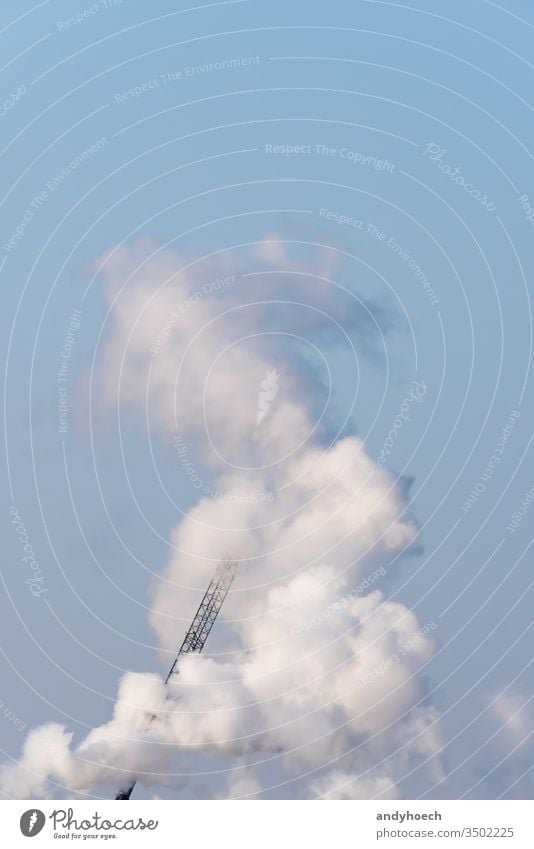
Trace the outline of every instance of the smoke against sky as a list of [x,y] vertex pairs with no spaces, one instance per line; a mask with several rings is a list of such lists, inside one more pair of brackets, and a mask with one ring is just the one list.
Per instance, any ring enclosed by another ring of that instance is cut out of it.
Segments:
[[[219,0],[211,4],[100,2],[83,11],[67,0],[8,0],[0,5],[0,117],[1,145],[0,337],[4,342],[3,534],[0,719],[0,796],[109,798],[137,774],[136,798],[532,798],[532,658],[532,269],[532,7],[527,0],[401,3],[343,0],[336,4],[248,0]],[[202,655],[186,658],[170,688],[162,684],[218,562],[228,554],[240,560],[238,574]]]
[[[159,677],[128,674],[121,681],[114,718],[73,748],[68,730],[55,724],[30,733],[20,765],[3,769],[0,786],[11,795],[39,796],[48,777],[66,788],[87,792],[96,784],[117,780],[116,764],[149,785],[169,782],[173,763],[193,754],[224,755],[231,770],[248,751],[264,761],[279,753],[276,782],[291,782],[296,796],[361,797],[369,793],[395,799],[398,780],[418,768],[428,781],[441,778],[439,712],[427,702],[424,668],[435,648],[431,634],[403,604],[386,600],[380,588],[360,597],[350,592],[375,569],[394,568],[395,559],[416,549],[418,533],[401,485],[368,457],[362,440],[351,435],[329,441],[316,398],[327,394],[305,352],[305,345],[324,344],[338,333],[367,336],[377,323],[370,307],[346,292],[347,310],[334,282],[295,265],[279,243],[270,257],[251,252],[240,263],[232,256],[210,263],[208,281],[230,279],[229,266],[240,267],[239,278],[218,297],[191,298],[206,285],[206,269],[179,273],[181,259],[169,252],[141,262],[142,248],[118,251],[102,265],[111,307],[111,326],[97,364],[97,385],[107,406],[133,404],[167,440],[176,430],[202,454],[225,498],[201,498],[174,528],[168,564],[154,586],[150,620],[162,648],[172,650],[180,642],[181,616],[191,618],[216,564],[227,552],[247,566],[223,607],[228,654],[219,660],[196,654],[180,659],[179,674],[165,690]],[[266,375],[277,373],[279,387],[258,423],[256,398]],[[266,292],[242,286],[242,276],[252,272],[270,277]],[[180,314],[155,350],[154,341],[180,304],[192,303],[185,321]],[[277,344],[278,334],[291,336],[291,346]],[[246,498],[246,493],[272,493],[272,498]],[[320,615],[334,606],[335,616]]]

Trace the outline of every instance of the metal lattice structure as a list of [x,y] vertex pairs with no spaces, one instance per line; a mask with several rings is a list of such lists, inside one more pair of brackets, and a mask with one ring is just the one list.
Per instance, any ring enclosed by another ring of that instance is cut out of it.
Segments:
[[208,587],[171,668],[166,679],[167,684],[172,676],[178,674],[178,663],[181,656],[191,653],[198,653],[202,651],[234,579],[238,562],[227,559],[220,563]]
[[[165,681],[167,685],[171,677],[179,673],[178,665],[181,656],[192,653],[200,653],[203,649],[234,579],[239,562],[227,558],[219,564],[213,577],[206,591]],[[134,779],[127,788],[118,792],[115,797],[116,800],[129,800],[138,779]]]

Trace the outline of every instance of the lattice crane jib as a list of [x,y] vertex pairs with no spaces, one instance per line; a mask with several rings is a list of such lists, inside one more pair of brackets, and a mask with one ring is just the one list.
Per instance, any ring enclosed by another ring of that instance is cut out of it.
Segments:
[[[234,579],[239,562],[227,558],[218,565],[215,573],[204,595],[165,681],[166,685],[172,676],[179,674],[178,663],[181,656],[192,653],[200,653],[203,649]],[[115,800],[129,800],[136,783],[135,778],[126,789],[121,789],[115,796]]]

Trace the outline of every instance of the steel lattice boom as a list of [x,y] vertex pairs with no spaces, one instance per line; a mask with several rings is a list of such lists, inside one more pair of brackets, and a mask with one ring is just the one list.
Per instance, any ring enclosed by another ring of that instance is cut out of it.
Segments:
[[[202,652],[206,642],[234,579],[237,568],[238,562],[227,558],[219,564],[213,577],[206,591],[165,681],[166,685],[173,675],[177,675],[179,671],[178,665],[180,657],[186,654]],[[115,800],[129,800],[136,783],[135,778],[127,788],[119,791],[115,796]]]
[[178,674],[178,666],[179,659],[182,655],[202,651],[232,583],[234,579],[237,566],[237,561],[225,560],[218,565],[216,572],[208,587],[171,668],[164,683],[168,683],[172,675]]

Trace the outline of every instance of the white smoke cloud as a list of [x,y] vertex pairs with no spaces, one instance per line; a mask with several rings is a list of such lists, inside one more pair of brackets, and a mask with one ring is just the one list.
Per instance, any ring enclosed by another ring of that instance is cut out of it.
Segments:
[[[245,257],[232,256],[180,272],[179,258],[166,252],[145,262],[146,243],[133,250],[120,249],[103,266],[114,324],[102,360],[99,388],[104,403],[141,406],[148,400],[148,418],[168,439],[178,431],[212,470],[218,490],[235,496],[227,499],[201,498],[172,532],[171,556],[154,591],[150,619],[163,649],[174,649],[180,640],[181,620],[191,618],[217,563],[227,552],[246,564],[225,604],[226,638],[233,651],[223,661],[195,654],[181,659],[179,673],[165,689],[159,676],[126,675],[121,681],[114,717],[73,749],[69,733],[60,726],[46,726],[29,734],[19,764],[1,769],[0,789],[16,797],[45,795],[48,778],[72,790],[85,791],[97,784],[117,782],[116,764],[148,785],[164,784],[173,758],[205,754],[238,759],[252,751],[267,762],[275,756],[281,786],[289,781],[296,796],[328,798],[398,798],[403,777],[417,767],[431,780],[440,779],[438,714],[425,700],[425,683],[420,671],[432,656],[434,644],[413,613],[376,590],[362,597],[350,593],[373,569],[417,548],[417,528],[407,509],[405,490],[367,455],[363,441],[353,435],[327,443],[329,428],[321,418],[322,389],[301,346],[325,337],[346,344],[349,331],[370,343],[385,315],[289,257],[280,246]],[[257,776],[238,774],[225,791],[231,799],[261,793]],[[258,387],[267,374],[277,374],[277,390],[258,428]],[[328,269],[328,258],[321,254],[313,268]],[[250,493],[273,492],[273,499],[244,497]],[[231,280],[213,291],[213,281]],[[299,341],[288,348],[288,334]],[[260,270],[259,278],[241,275]]]
[[334,770],[312,783],[312,790],[315,797],[323,799],[398,799],[399,795],[395,786],[389,777],[377,775],[368,779],[361,779],[356,775],[347,773],[342,770]]
[[261,792],[261,786],[254,776],[249,774],[242,774],[235,777],[230,781],[226,792],[223,798],[234,799],[256,798]]
[[515,691],[509,691],[498,694],[492,702],[493,713],[500,723],[503,731],[512,738],[513,743],[517,746],[523,746],[531,739],[532,733],[534,710],[530,699]]
[[72,746],[73,734],[59,723],[49,723],[29,732],[18,763],[0,766],[0,787],[4,795],[14,798],[34,798],[64,795],[61,790],[85,792],[99,782],[122,781],[117,767],[130,771],[157,769],[161,771],[167,759],[164,747],[155,747],[152,742],[159,739],[159,734],[150,723],[150,717],[164,707],[166,695],[161,677],[157,675],[143,675],[131,673],[124,676],[120,682],[113,720],[92,730],[78,746]]

